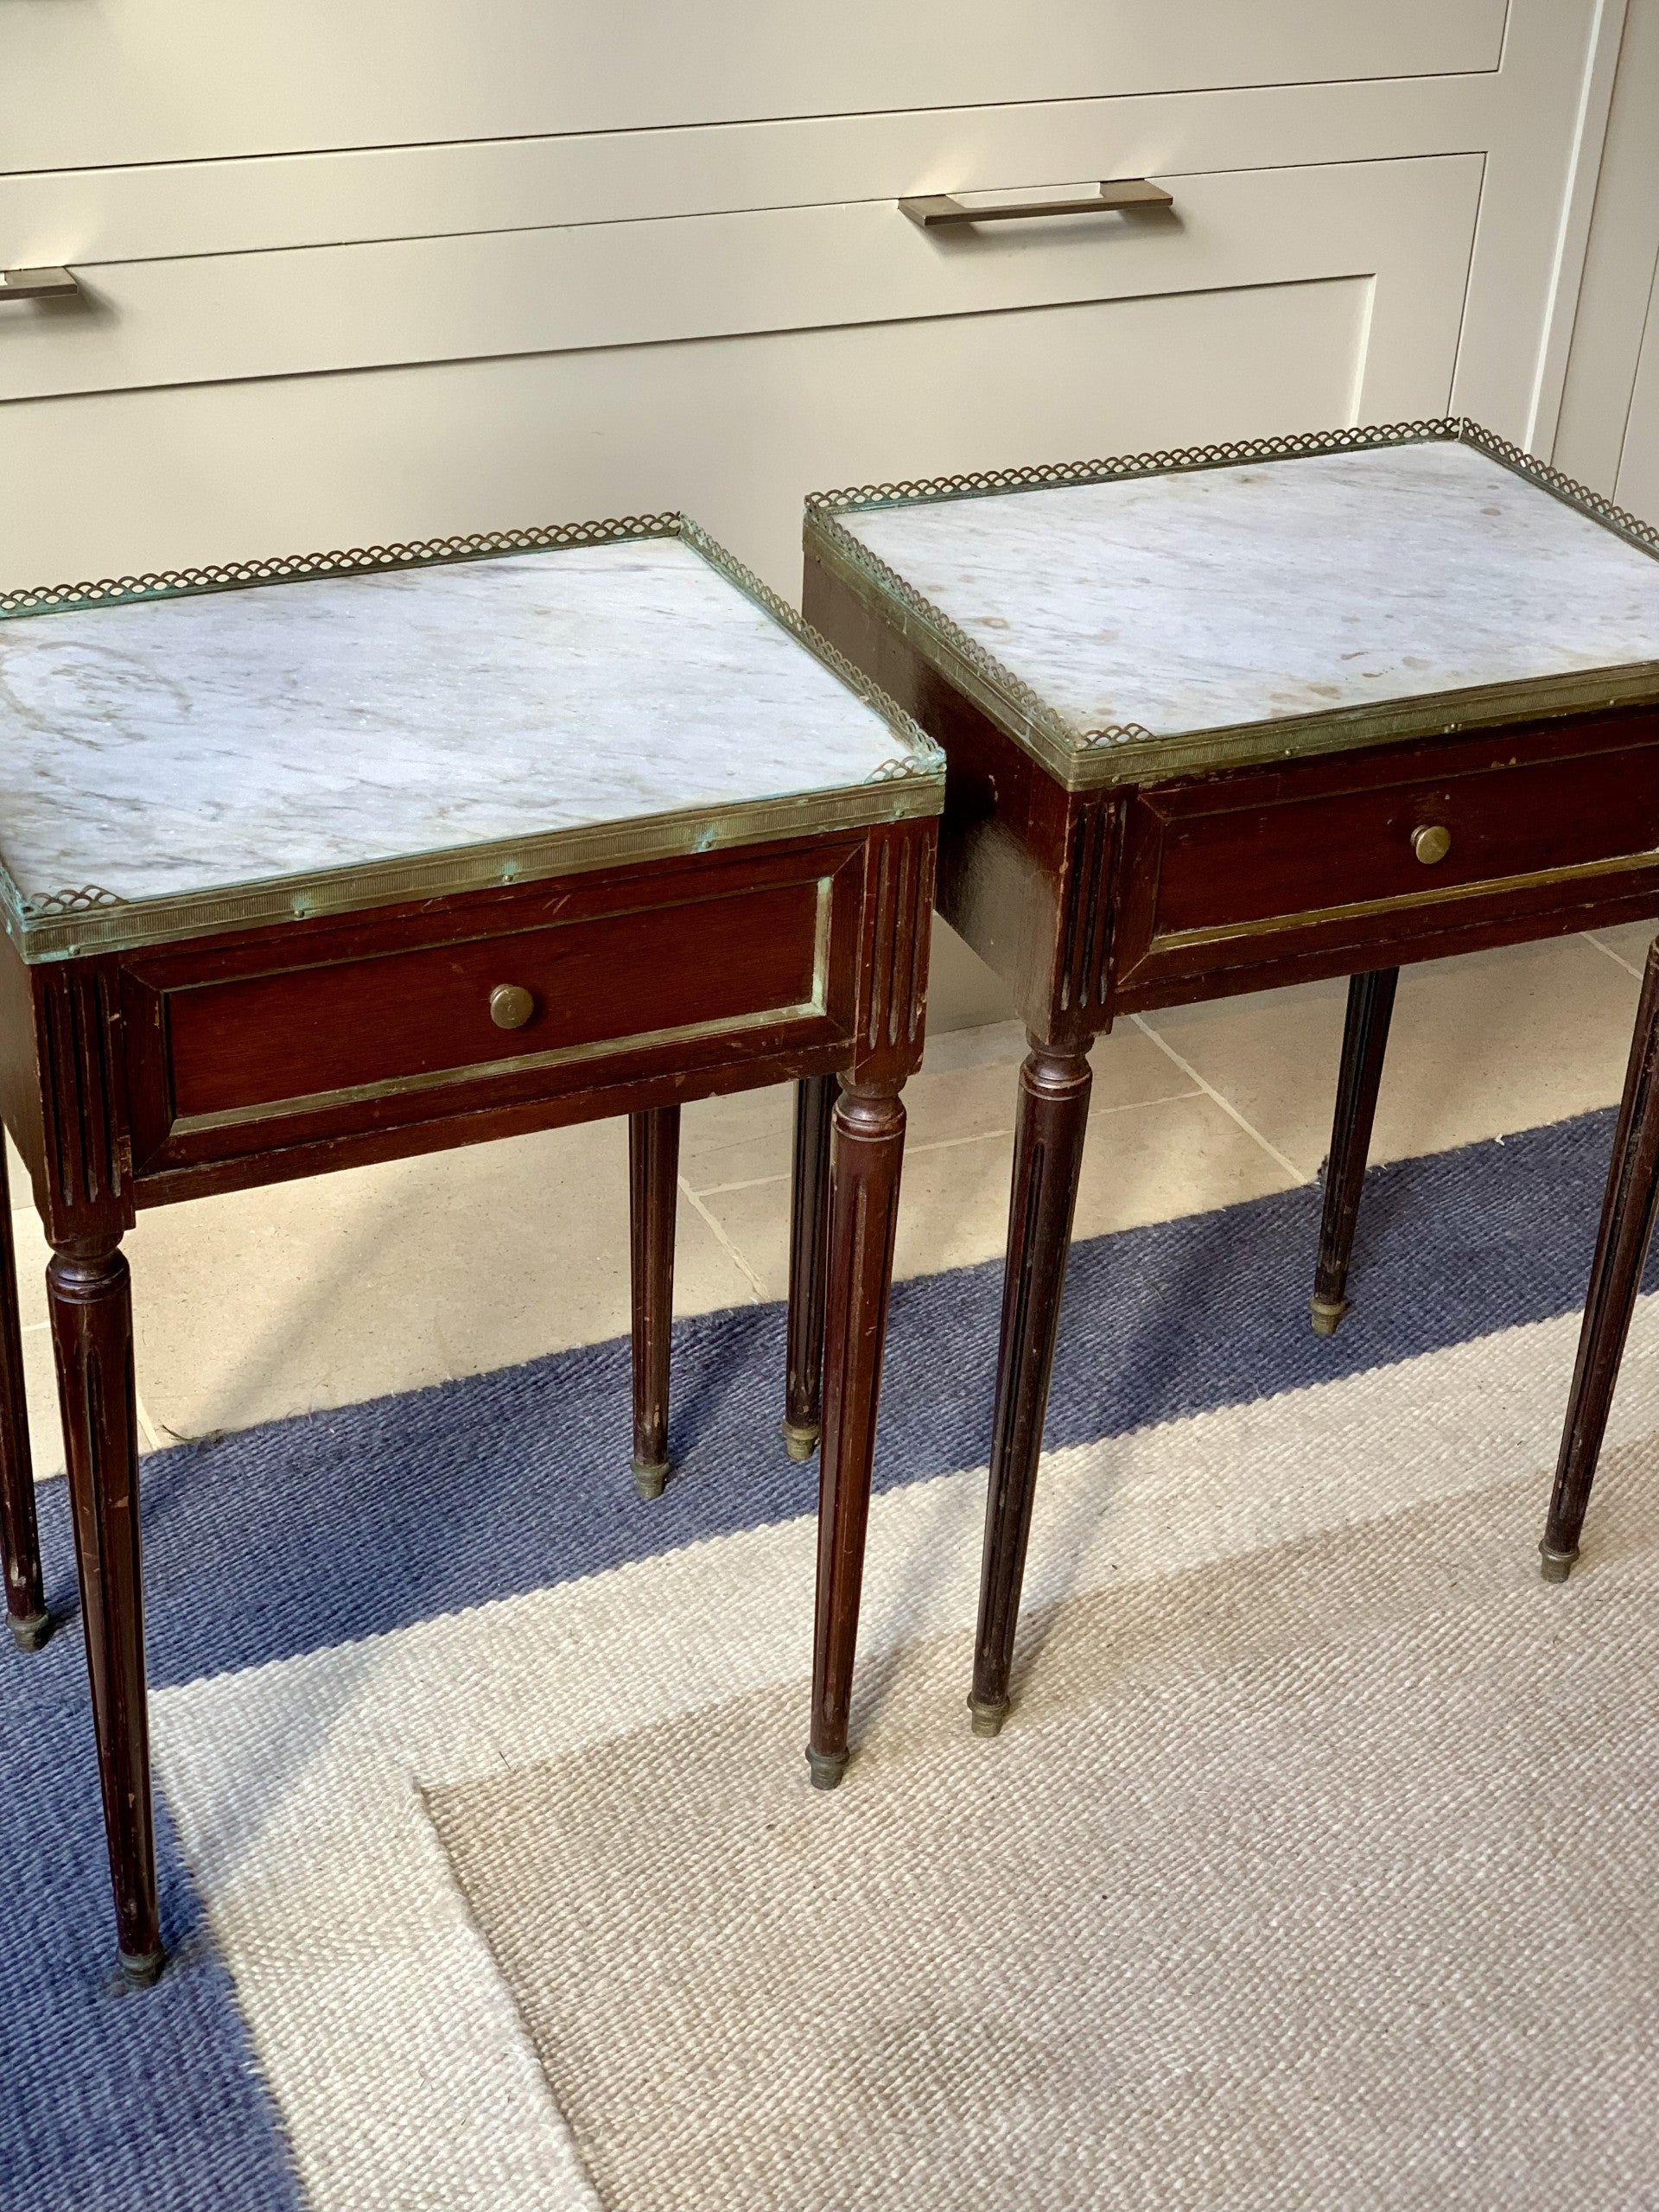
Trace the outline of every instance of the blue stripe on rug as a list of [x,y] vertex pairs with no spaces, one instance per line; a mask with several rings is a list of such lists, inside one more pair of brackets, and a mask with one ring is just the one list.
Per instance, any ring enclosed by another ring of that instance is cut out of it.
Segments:
[[0,2205],[22,2212],[296,2212],[302,2203],[273,2107],[260,2078],[227,1970],[207,1940],[164,1804],[157,1807],[163,1927],[170,1947],[184,1947],[154,1991],[114,1993],[115,1944],[82,1637],[72,1622],[40,1653],[25,1658],[4,1637],[0,1665],[0,1919],[4,1933],[4,1989],[0,1994]]
[[[433,1389],[302,1418],[150,1457],[143,1471],[151,1680],[171,1684],[361,1637],[812,1510],[817,1468],[789,1464],[779,1446],[784,1313],[775,1306],[694,1318],[675,1328],[672,1430],[676,1476],[660,1503],[640,1504],[630,1485],[627,1345],[616,1341]],[[1583,1296],[1613,1118],[1602,1112],[1506,1139],[1380,1168],[1368,1178],[1348,1319],[1336,1339],[1315,1340],[1306,1321],[1319,1195],[1308,1189],[1078,1244],[1073,1253],[1048,1429],[1050,1445],[1070,1445],[1376,1367],[1577,1307]],[[42,1656],[0,1659],[0,1849],[11,1930],[0,2056],[0,2195],[8,2202],[110,2212],[228,2204],[253,2212],[298,2203],[226,1972],[212,1954],[164,1814],[161,1824],[167,1941],[181,1956],[157,1991],[140,1999],[107,1995],[109,1904],[79,1634],[71,1625]],[[984,1463],[988,1442],[1001,1268],[993,1263],[900,1284],[894,1292],[876,1481],[885,1488]],[[67,1490],[59,1482],[41,1494],[51,1604],[68,1621],[75,1608]]]

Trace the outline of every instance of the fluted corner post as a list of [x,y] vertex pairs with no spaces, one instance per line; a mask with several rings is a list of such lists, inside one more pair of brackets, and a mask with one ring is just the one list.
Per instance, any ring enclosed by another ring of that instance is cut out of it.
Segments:
[[795,1095],[787,1338],[786,1401],[781,1431],[788,1457],[800,1462],[810,1459],[817,1444],[822,1424],[822,1385],[824,1338],[825,1262],[829,1218],[830,1157],[837,1080],[833,1074],[799,1080]]
[[632,1473],[637,1491],[645,1500],[661,1496],[669,1470],[667,1438],[680,1121],[678,1106],[634,1112],[629,1116],[632,1325],[631,1351],[633,1413]]
[[1579,1544],[1624,1346],[1659,1205],[1659,938],[1649,951],[1617,1126],[1554,1484],[1540,1550],[1545,1580],[1564,1581],[1579,1555]]
[[1309,1306],[1315,1334],[1332,1335],[1348,1308],[1345,1290],[1398,978],[1397,968],[1353,976],[1350,980],[1340,1069],[1325,1180],[1315,1287]]
[[817,1591],[810,1733],[807,1754],[812,1783],[822,1789],[836,1786],[847,1764],[849,1710],[906,1122],[898,1082],[879,1084],[846,1077],[832,1116]]
[[995,1735],[1007,1711],[1009,1675],[1071,1234],[1083,1155],[1092,1076],[1085,1052],[1054,1050],[1034,1039],[1020,1074],[994,1423],[970,1711],[976,1733]]
[[51,1631],[52,1623],[46,1605],[38,1533],[24,1377],[13,1236],[3,1136],[0,1134],[0,1560],[3,1567],[7,1618],[13,1641],[26,1652],[39,1649]]
[[75,1531],[79,1586],[122,1968],[130,1983],[144,1986],[156,1980],[162,1967],[149,1755],[143,1618],[137,1443],[129,1270],[117,1236],[89,1236],[58,1244],[46,1273]]

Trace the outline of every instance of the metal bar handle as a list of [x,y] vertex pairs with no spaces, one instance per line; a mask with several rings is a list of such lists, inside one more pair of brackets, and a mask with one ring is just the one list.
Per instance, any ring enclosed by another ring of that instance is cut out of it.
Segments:
[[1170,192],[1142,177],[1102,181],[1096,195],[1083,199],[1037,200],[984,206],[967,206],[950,194],[906,198],[899,200],[899,210],[911,220],[925,229],[938,226],[1090,213],[1146,207],[1169,207],[1174,204]]
[[0,270],[0,300],[64,297],[76,295],[79,289],[76,277],[64,268],[35,268]]

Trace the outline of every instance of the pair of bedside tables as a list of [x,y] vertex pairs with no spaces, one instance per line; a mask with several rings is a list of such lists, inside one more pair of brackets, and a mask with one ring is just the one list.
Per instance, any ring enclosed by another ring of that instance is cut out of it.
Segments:
[[[1001,1725],[1088,1101],[1088,1046],[1122,1013],[1343,973],[1353,982],[1314,1303],[1316,1326],[1338,1322],[1398,964],[1659,912],[1659,540],[1471,424],[1438,423],[822,497],[807,512],[806,626],[684,519],[661,518],[14,596],[0,625],[0,1098],[54,1249],[48,1281],[122,1962],[137,1982],[161,1970],[146,1738],[130,1290],[119,1240],[142,1205],[619,1112],[631,1120],[635,1482],[650,1497],[667,1473],[668,1350],[680,1103],[785,1078],[798,1083],[785,1445],[798,1458],[820,1445],[820,1526],[809,1763],[826,1787],[843,1768],[904,1123],[901,1089],[922,1052],[930,908],[940,910],[1011,986],[1031,1038],[1022,1071],[972,1711],[982,1733]],[[1544,1554],[1548,1573],[1570,1567],[1659,1187],[1659,972],[1649,963]],[[0,1520],[13,1630],[26,1645],[44,1633],[10,1249],[0,1255]]]

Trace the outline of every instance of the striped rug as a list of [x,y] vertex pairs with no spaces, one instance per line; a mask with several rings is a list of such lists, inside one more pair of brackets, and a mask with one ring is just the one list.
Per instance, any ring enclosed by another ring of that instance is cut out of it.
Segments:
[[[79,1634],[0,1662],[0,1849],[9,1980],[0,2006],[0,2202],[65,2209],[698,2207],[1503,2205],[1657,2202],[1654,1668],[1659,1619],[1659,1330],[1638,1314],[1583,1566],[1565,1590],[1538,1582],[1535,1559],[1611,1130],[1603,1114],[1382,1170],[1371,1178],[1350,1320],[1322,1344],[1305,1319],[1317,1195],[1305,1190],[1079,1246],[1069,1286],[1012,1720],[995,1744],[969,1736],[964,1708],[998,1285],[994,1266],[904,1283],[894,1297],[851,1772],[836,1797],[811,1796],[802,1762],[815,1478],[777,1449],[781,1312],[716,1313],[676,1332],[676,1479],[657,1506],[634,1498],[626,1468],[626,1347],[614,1344],[154,1456],[144,1466],[155,1737],[170,1970],[153,1993],[112,1994],[105,1886]],[[64,1495],[42,1491],[54,1605],[73,1589]]]

